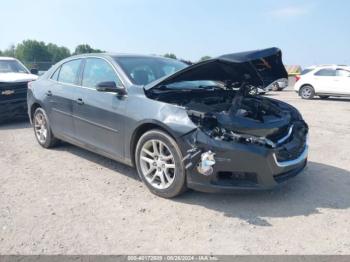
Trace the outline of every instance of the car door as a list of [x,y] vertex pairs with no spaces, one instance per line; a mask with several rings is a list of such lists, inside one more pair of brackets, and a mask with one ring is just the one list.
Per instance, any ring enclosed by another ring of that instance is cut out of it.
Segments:
[[100,92],[96,90],[97,84],[102,82],[113,81],[120,86],[122,84],[113,66],[108,62],[101,58],[85,58],[81,79],[81,86],[79,91],[76,95],[76,100],[73,106],[75,129],[80,141],[90,147],[119,159],[123,159],[124,154],[123,141],[124,132],[123,127],[123,120],[125,99],[112,92]]
[[339,67],[336,71],[336,79],[335,83],[336,87],[338,93],[342,95],[350,95],[350,71],[340,68]]
[[336,73],[334,68],[324,68],[315,72],[314,77],[314,83],[313,85],[316,93],[323,93],[327,94],[336,93],[335,82],[335,73]]
[[81,69],[82,59],[75,59],[65,63],[60,66],[50,78],[51,82],[46,92],[47,99],[50,105],[49,116],[51,123],[50,122],[53,132],[58,136],[62,136],[70,138],[75,138],[74,128],[74,124],[72,115],[73,111],[73,102],[75,99],[75,95],[76,89],[79,79],[79,73]]

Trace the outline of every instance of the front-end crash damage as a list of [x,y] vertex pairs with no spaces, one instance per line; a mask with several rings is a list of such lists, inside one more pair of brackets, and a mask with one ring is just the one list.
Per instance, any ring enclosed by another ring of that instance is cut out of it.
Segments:
[[189,119],[197,128],[182,137],[185,156],[183,160],[189,175],[188,180],[189,186],[204,191],[213,191],[232,188],[270,188],[300,172],[306,166],[307,148],[306,138],[308,131],[308,127],[297,110],[284,102],[264,97],[250,95],[251,87],[268,86],[275,80],[288,77],[282,63],[280,50],[273,48],[264,50],[227,55],[191,66],[145,89],[149,98],[175,105],[185,110]]

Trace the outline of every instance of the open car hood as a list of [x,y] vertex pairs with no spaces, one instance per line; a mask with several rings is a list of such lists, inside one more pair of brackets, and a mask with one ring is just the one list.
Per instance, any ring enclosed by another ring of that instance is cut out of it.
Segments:
[[200,62],[178,71],[171,75],[153,82],[145,86],[146,90],[173,83],[183,81],[207,80],[228,82],[240,85],[244,84],[265,87],[277,80],[283,78],[287,78],[288,76],[282,61],[282,54],[280,49],[276,48],[270,48],[266,49],[236,53],[223,55],[218,57]]

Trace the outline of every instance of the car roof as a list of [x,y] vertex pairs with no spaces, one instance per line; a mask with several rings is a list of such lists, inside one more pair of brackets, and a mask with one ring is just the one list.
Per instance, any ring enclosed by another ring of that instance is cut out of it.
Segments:
[[350,66],[346,65],[330,64],[324,64],[320,65],[315,65],[304,68],[307,69],[315,69],[330,68],[342,68],[349,69],[350,67]]
[[68,58],[91,57],[91,56],[102,57],[110,57],[114,58],[125,57],[129,57],[150,58],[159,58],[170,59],[172,58],[168,58],[158,55],[145,55],[141,54],[125,53],[114,53],[107,52],[103,53],[90,53],[75,55]]
[[0,56],[0,60],[18,60],[12,57],[10,57]]

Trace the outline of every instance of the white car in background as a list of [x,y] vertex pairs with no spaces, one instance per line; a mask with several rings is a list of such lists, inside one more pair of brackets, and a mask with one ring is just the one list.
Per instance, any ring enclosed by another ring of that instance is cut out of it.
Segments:
[[19,116],[27,116],[27,88],[28,82],[38,79],[38,76],[32,73],[37,73],[37,70],[33,70],[29,71],[20,61],[14,58],[8,57],[0,57],[0,122],[5,120],[12,119]]
[[296,82],[294,86],[294,90],[299,94],[301,98],[306,99],[311,99],[315,96],[319,96],[321,99],[325,99],[331,96],[339,97],[350,96],[350,67],[341,65],[324,65],[320,66],[315,66],[307,68],[303,71],[299,77],[297,77]]
[[288,79],[280,79],[271,84],[271,90],[274,91],[281,91],[286,88],[288,87]]

